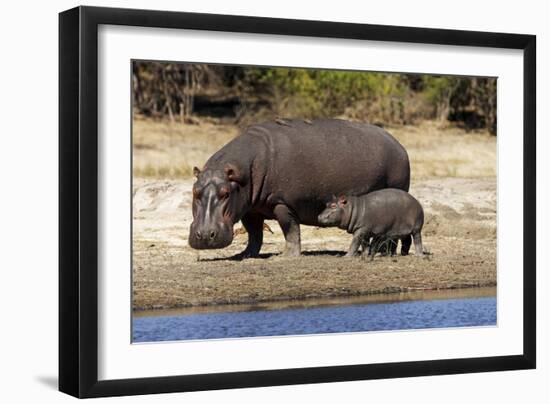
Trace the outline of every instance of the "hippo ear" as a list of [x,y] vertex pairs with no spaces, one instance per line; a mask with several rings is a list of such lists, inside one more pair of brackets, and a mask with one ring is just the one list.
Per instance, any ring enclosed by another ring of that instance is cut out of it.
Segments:
[[344,205],[348,204],[347,203],[347,199],[345,195],[341,195],[338,199],[339,204]]
[[201,172],[201,170],[197,167],[195,166],[193,169],[193,175],[198,178],[198,176]]
[[240,185],[244,185],[245,181],[245,179],[240,170],[234,165],[230,163],[229,163],[225,165],[224,171],[229,181],[238,183]]

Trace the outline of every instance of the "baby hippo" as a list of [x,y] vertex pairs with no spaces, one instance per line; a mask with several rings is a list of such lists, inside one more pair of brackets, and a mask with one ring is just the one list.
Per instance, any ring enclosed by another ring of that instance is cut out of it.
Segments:
[[319,223],[326,226],[336,226],[354,235],[347,256],[354,256],[358,254],[359,246],[363,247],[363,254],[371,236],[373,240],[368,254],[373,256],[376,252],[376,244],[391,240],[391,253],[395,255],[397,241],[402,240],[401,255],[407,255],[411,245],[411,235],[414,240],[415,248],[415,255],[422,256],[423,252],[421,237],[421,230],[423,226],[424,216],[423,209],[419,202],[407,192],[397,189],[383,189],[360,196],[341,196],[328,203],[326,208],[318,217]]

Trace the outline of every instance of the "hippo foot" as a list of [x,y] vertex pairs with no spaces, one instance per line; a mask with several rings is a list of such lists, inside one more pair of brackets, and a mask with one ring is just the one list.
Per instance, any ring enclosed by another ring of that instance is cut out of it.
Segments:
[[358,253],[353,253],[347,252],[343,257],[347,258],[352,257],[357,257],[361,255]]
[[299,251],[284,251],[281,256],[286,258],[293,257],[300,257],[300,255],[301,255]]
[[298,248],[285,248],[285,249],[282,254],[283,257],[298,257],[302,254],[300,254],[300,249]]

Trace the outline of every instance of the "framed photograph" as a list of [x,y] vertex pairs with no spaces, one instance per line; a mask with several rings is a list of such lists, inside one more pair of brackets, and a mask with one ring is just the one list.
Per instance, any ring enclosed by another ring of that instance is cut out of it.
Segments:
[[80,7],[59,14],[60,253],[59,282],[59,390],[79,398],[510,370],[536,368],[535,305],[535,99],[536,38],[526,35],[158,11]]

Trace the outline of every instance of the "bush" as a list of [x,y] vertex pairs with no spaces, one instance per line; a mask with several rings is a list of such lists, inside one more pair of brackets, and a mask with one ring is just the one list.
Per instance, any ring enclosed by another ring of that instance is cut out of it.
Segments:
[[[200,99],[202,107],[206,106],[206,115],[210,104],[211,114],[219,116],[219,105],[226,106],[222,112],[240,124],[276,117],[298,118],[343,117],[386,124],[410,124],[422,119],[436,119],[453,121],[469,129],[486,128],[496,135],[496,79],[425,75],[294,68],[274,68],[147,62],[134,62],[133,71],[134,93],[133,97],[135,112],[152,116],[169,116],[173,121],[177,115],[184,121],[194,113],[196,100]],[[216,104],[216,114],[211,113]],[[223,102],[230,99],[235,101]]]

